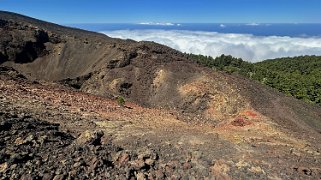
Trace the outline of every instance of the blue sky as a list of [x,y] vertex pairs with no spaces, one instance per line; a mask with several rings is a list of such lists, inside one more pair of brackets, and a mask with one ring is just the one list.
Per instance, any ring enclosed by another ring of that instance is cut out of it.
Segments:
[[150,22],[178,22],[182,23],[186,22],[197,23],[250,23],[254,22],[259,23],[321,23],[321,0],[0,0],[0,10],[10,11],[27,15],[40,19],[62,24],[73,23],[127,23]]

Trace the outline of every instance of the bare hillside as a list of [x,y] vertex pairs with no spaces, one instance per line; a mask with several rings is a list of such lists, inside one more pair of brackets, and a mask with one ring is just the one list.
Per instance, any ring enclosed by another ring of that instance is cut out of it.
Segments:
[[[197,179],[208,177],[220,179],[241,178],[248,179],[309,178],[316,179],[321,177],[321,145],[321,108],[291,98],[243,77],[232,75],[202,67],[185,58],[183,54],[170,48],[151,42],[139,42],[109,38],[105,35],[64,27],[11,13],[0,12],[0,103],[0,134],[1,144],[0,175],[4,177],[19,178],[28,174],[32,178],[102,177],[117,178],[157,179],[172,178],[176,179],[193,177]],[[127,102],[125,107],[118,106],[114,97],[119,95],[124,96]]]

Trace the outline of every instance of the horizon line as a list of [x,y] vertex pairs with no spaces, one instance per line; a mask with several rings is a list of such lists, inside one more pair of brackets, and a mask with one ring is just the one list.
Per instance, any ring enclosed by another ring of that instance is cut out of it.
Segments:
[[222,22],[151,22],[148,24],[150,22],[80,22],[78,23],[58,23],[63,25],[82,24],[127,24],[146,25],[162,25],[166,26],[169,24],[177,25],[178,24],[245,24],[254,26],[258,25],[275,24],[321,24],[321,22],[261,22],[263,23],[258,22],[252,23],[254,22],[230,22],[226,23]]

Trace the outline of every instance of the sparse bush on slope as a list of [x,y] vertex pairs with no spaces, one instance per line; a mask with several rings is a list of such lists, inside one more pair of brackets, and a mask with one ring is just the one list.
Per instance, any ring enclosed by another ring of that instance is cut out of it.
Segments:
[[120,107],[124,107],[125,105],[125,99],[121,96],[119,96],[115,99],[117,99],[117,102]]

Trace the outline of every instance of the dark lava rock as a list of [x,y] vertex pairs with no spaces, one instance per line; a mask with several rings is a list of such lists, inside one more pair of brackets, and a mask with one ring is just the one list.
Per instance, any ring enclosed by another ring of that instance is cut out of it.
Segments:
[[0,63],[7,61],[13,61],[16,63],[26,63],[34,61],[37,58],[43,56],[49,52],[46,51],[45,42],[49,42],[49,38],[48,33],[43,30],[39,29],[35,29],[29,26],[12,29],[8,26],[13,23],[8,21],[6,23],[7,28],[0,29],[1,36],[0,41],[3,43],[0,47]]
[[[0,125],[1,129],[0,134],[0,163],[1,167],[0,176],[6,179],[12,178],[19,179],[64,179],[69,178],[84,179],[101,178],[118,179],[133,179],[131,178],[145,179],[147,176],[164,178],[166,169],[162,169],[162,167],[158,161],[159,157],[155,151],[150,149],[141,150],[141,151],[126,150],[111,143],[103,144],[99,141],[104,134],[101,132],[85,132],[75,139],[71,134],[60,130],[60,125],[50,123],[33,118],[29,116],[14,116],[10,114],[0,113]],[[165,174],[170,177],[176,173],[173,170]]]

